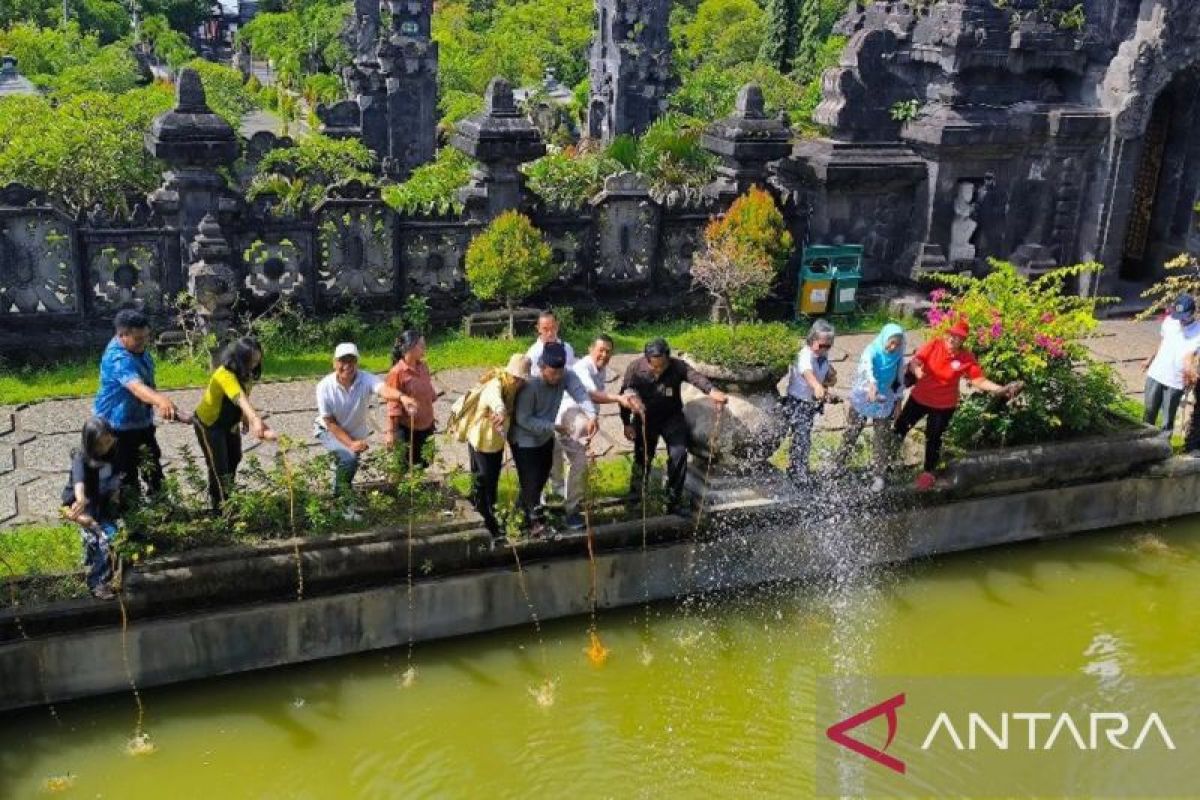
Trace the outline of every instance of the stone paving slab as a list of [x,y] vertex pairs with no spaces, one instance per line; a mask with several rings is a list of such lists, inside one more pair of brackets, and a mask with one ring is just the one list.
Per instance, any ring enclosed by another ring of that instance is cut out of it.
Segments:
[[[0,522],[10,522],[19,514],[21,519],[43,519],[55,516],[71,448],[76,445],[79,427],[91,411],[91,397],[47,401],[23,406],[0,406]],[[1100,359],[1113,363],[1130,395],[1140,400],[1144,377],[1139,363],[1157,347],[1159,325],[1155,322],[1105,321],[1087,344]],[[289,436],[308,453],[319,451],[312,434],[315,411],[315,379],[264,383],[255,388],[253,399],[274,429]],[[485,369],[473,367],[439,372],[433,380],[441,395],[435,405],[436,418],[443,425],[453,402],[474,384]],[[598,456],[628,453],[633,447],[624,437],[616,406],[602,406],[601,428],[593,447]],[[871,333],[838,336],[831,357],[839,373],[844,393],[862,348],[874,338]],[[187,446],[198,455],[194,429],[185,424],[164,424],[159,426],[158,437],[167,465],[179,464],[181,447]],[[440,457],[446,468],[466,467],[466,446],[441,437],[438,442]],[[847,405],[829,405],[817,424],[818,430],[834,433],[844,429]],[[615,390],[634,354],[616,355],[609,369],[608,387]],[[193,410],[201,397],[201,390],[193,388],[167,392],[182,409]],[[268,462],[274,457],[278,446],[246,439],[246,452]],[[908,333],[909,354],[924,340],[921,332]],[[372,417],[375,428],[383,425],[386,411],[378,403]],[[918,436],[906,441],[906,452],[918,456],[921,447]]]

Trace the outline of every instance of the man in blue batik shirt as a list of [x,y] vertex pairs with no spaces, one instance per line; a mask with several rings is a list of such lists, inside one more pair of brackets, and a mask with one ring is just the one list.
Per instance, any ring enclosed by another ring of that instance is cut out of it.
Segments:
[[149,492],[156,493],[161,487],[163,476],[160,449],[155,436],[154,410],[165,420],[173,420],[181,417],[173,402],[155,389],[155,363],[146,349],[151,334],[148,318],[139,311],[126,309],[118,312],[114,321],[115,334],[105,350],[100,363],[100,384],[94,402],[93,413],[107,421],[116,434],[114,472],[123,475],[126,499],[140,494],[140,478],[144,477]]

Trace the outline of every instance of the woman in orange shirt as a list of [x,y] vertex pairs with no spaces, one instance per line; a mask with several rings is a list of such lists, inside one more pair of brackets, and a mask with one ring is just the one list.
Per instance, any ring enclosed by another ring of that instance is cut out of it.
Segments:
[[401,393],[400,400],[388,401],[388,428],[385,434],[385,444],[390,447],[402,440],[411,449],[413,462],[424,468],[430,466],[423,453],[424,445],[434,431],[434,405],[436,393],[428,366],[425,361],[426,347],[425,338],[416,330],[406,330],[396,338],[393,348],[393,365],[386,378],[385,383]]
[[959,319],[944,335],[932,339],[918,349],[909,364],[909,370],[916,379],[908,398],[895,423],[894,430],[898,444],[923,417],[928,417],[923,470],[917,477],[916,485],[919,490],[931,489],[936,481],[935,470],[940,460],[943,436],[959,402],[959,384],[964,377],[974,388],[999,396],[1013,397],[1024,387],[1020,381],[1001,386],[987,379],[973,354],[963,347],[970,331],[966,321]]

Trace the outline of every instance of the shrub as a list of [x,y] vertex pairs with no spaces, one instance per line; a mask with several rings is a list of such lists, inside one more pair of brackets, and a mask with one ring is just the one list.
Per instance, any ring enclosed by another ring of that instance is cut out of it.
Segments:
[[223,118],[236,130],[240,128],[242,117],[260,107],[260,101],[245,87],[241,73],[236,69],[197,58],[188,62],[183,66],[196,70],[204,88],[208,105],[211,110]]
[[792,247],[792,239],[771,195],[753,186],[746,194],[736,199],[724,216],[711,221],[705,231],[705,247],[693,257],[692,278],[719,301],[718,308],[733,322],[755,317],[757,303],[768,295],[777,274],[786,262]]
[[928,322],[939,334],[959,319],[966,319],[972,328],[967,346],[978,359],[986,375],[995,382],[1025,381],[1025,391],[1012,403],[980,393],[964,397],[952,421],[949,434],[951,443],[962,450],[1041,442],[1100,432],[1111,428],[1124,395],[1113,369],[1094,361],[1080,340],[1096,327],[1095,309],[1105,299],[1068,294],[1067,285],[1083,274],[1098,272],[1102,267],[1094,262],[1057,269],[1031,280],[1020,274],[1011,263],[991,260],[992,271],[984,278],[962,275],[939,275],[931,277],[949,288],[932,291]]
[[410,214],[458,212],[462,210],[462,205],[457,196],[458,191],[469,183],[473,160],[453,147],[443,147],[438,152],[434,161],[415,169],[409,179],[401,184],[384,187],[383,200],[395,210]]
[[480,301],[500,301],[509,313],[509,337],[514,333],[514,308],[516,304],[546,285],[555,277],[556,271],[551,250],[543,235],[527,217],[515,211],[507,211],[500,215],[479,235],[469,245],[466,256],[466,277],[472,292]]
[[1151,300],[1151,305],[1140,314],[1138,319],[1148,319],[1158,315],[1169,309],[1180,294],[1189,294],[1200,298],[1200,260],[1190,254],[1185,253],[1163,264],[1169,272],[1163,279],[1142,293],[1143,297]]
[[716,324],[696,327],[675,338],[672,344],[675,349],[685,352],[703,362],[724,368],[763,367],[780,374],[786,371],[798,348],[799,336],[784,323],[752,323],[735,326]]
[[342,97],[343,91],[341,79],[337,76],[329,73],[322,72],[307,76],[304,81],[303,90],[303,95],[310,105],[324,104],[329,105],[337,102]]
[[328,186],[349,180],[356,179],[369,184],[375,180],[370,173],[374,160],[370,152],[358,139],[332,139],[321,134],[311,134],[301,138],[294,147],[274,149],[260,161],[248,195],[253,198],[267,191],[280,195],[279,213],[295,213],[320,203]]
[[172,70],[177,70],[196,55],[189,43],[187,36],[172,28],[165,16],[160,14],[148,17],[142,22],[140,32],[142,37],[151,48],[156,56]]
[[620,171],[624,167],[621,163],[601,153],[581,151],[573,147],[566,147],[559,151],[551,153],[523,167],[531,190],[549,204],[564,207],[579,207],[604,188],[603,183],[606,177]]

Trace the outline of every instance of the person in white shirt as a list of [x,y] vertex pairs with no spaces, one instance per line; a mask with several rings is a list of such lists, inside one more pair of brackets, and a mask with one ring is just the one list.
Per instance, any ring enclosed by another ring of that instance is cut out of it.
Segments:
[[[557,422],[559,428],[567,432],[557,434],[559,449],[566,464],[565,487],[565,525],[574,530],[582,529],[586,525],[580,509],[586,491],[587,465],[587,449],[591,438],[588,434],[589,415],[568,395],[564,395],[560,406]],[[588,354],[570,368],[581,381],[595,405],[614,403],[629,409],[631,400],[626,396],[606,391],[607,371],[614,349],[613,340],[608,335],[600,334],[591,343]]]
[[530,377],[537,377],[539,373],[537,364],[546,343],[559,342],[563,344],[567,354],[567,368],[571,368],[577,360],[571,345],[559,338],[560,324],[555,313],[549,309],[540,313],[536,324],[537,338],[526,353],[532,364]]
[[[530,379],[540,376],[539,364],[545,345],[552,342],[561,343],[566,351],[566,366],[569,370],[576,362],[576,357],[571,345],[559,338],[560,323],[555,313],[551,309],[540,312],[536,326],[537,338],[526,352],[531,364]],[[560,497],[564,496],[564,454],[558,439],[556,438],[550,477],[546,485],[546,494]],[[542,501],[545,506],[547,497],[542,497]]]
[[1144,423],[1157,425],[1160,409],[1163,413],[1162,431],[1169,432],[1174,429],[1175,416],[1184,392],[1195,380],[1190,366],[1200,346],[1200,323],[1196,318],[1196,302],[1190,294],[1182,294],[1173,305],[1171,314],[1162,323],[1160,332],[1161,340],[1155,355],[1144,362],[1143,367],[1147,374],[1144,395]]
[[377,375],[358,369],[359,351],[354,343],[341,343],[335,349],[332,372],[319,382],[316,389],[317,414],[315,436],[322,445],[336,457],[332,488],[337,495],[347,492],[358,469],[360,456],[369,448],[370,428],[368,418],[371,395],[403,403],[413,401],[398,390],[388,386]]
[[806,343],[789,369],[787,393],[784,400],[791,436],[787,473],[793,482],[802,483],[808,481],[812,431],[816,416],[821,413],[829,396],[827,389],[836,384],[837,376],[829,359],[835,336],[835,328],[823,319],[817,319],[811,327],[806,339]]

